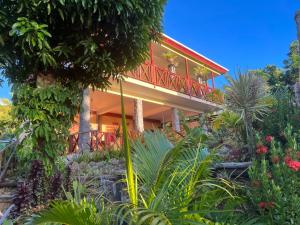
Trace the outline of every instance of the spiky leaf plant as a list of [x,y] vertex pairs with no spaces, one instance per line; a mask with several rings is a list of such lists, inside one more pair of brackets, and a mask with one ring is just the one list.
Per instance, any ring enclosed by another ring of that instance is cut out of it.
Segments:
[[229,76],[226,76],[228,84],[225,88],[225,102],[227,109],[232,111],[239,115],[241,121],[243,121],[248,142],[251,153],[254,155],[255,145],[253,123],[254,121],[261,120],[269,111],[270,101],[270,97],[267,90],[267,87],[263,79],[253,73],[249,72],[242,73],[238,71],[236,79]]
[[154,132],[146,132],[143,140],[134,141],[132,145],[134,152],[134,167],[138,177],[139,187],[139,202],[138,207],[134,207],[130,204],[125,204],[120,207],[118,217],[121,223],[125,221],[130,224],[214,224],[213,219],[212,212],[221,213],[228,203],[235,199],[228,190],[232,188],[229,182],[213,179],[211,176],[211,156],[203,143],[207,136],[199,129],[193,129],[184,139],[174,146],[167,139],[164,134],[158,131]]

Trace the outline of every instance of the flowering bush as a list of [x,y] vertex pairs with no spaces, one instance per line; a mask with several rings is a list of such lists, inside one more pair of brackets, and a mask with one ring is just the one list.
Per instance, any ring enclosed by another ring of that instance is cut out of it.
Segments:
[[257,212],[261,217],[265,218],[267,222],[266,224],[300,224],[300,162],[298,161],[300,154],[300,145],[297,139],[299,134],[292,133],[292,129],[290,126],[285,129],[284,133],[285,145],[283,145],[270,136],[263,137],[257,149],[257,159],[253,164],[249,171],[251,186],[248,192],[252,203]]

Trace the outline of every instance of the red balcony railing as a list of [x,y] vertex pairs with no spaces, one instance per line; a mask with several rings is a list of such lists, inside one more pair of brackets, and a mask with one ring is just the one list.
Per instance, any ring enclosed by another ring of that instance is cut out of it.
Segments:
[[[122,146],[123,141],[122,136],[122,134],[118,132],[103,132],[96,130],[90,130],[92,131],[84,132],[78,132],[70,135],[69,138],[69,153],[74,153],[78,151],[79,147],[78,148],[78,143],[80,135],[87,134],[89,135],[89,139],[87,145],[89,146],[89,150],[91,151],[95,151],[108,150],[113,148],[118,149]],[[130,139],[136,139],[140,135],[134,131],[130,131],[128,134]]]
[[75,133],[70,135],[69,140],[69,153],[72,153],[77,152],[78,148],[78,143],[80,135],[87,134],[87,132],[89,136],[89,140],[88,143],[86,143],[89,147],[91,151],[106,149],[113,147],[115,144],[117,148],[118,147],[120,143],[120,138],[116,136],[118,135],[116,133],[102,132],[95,130],[96,131],[92,131],[80,133]]
[[168,69],[164,69],[157,66],[153,64],[145,63],[138,66],[135,70],[127,72],[127,76],[132,78],[152,84],[158,86],[171,90],[191,96],[211,101],[211,98],[208,99],[207,96],[208,94],[213,93],[213,89],[205,84],[202,84],[195,80],[190,79],[186,76],[184,76],[170,72]]

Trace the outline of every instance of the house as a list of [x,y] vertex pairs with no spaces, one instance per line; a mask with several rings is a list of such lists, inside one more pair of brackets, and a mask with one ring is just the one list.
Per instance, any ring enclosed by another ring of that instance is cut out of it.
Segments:
[[[151,43],[149,47],[149,59],[134,70],[127,73],[123,85],[125,100],[125,108],[129,132],[131,131],[142,132],[145,130],[158,128],[169,122],[176,131],[180,131],[179,111],[185,116],[190,116],[205,112],[215,111],[221,109],[220,98],[215,92],[215,77],[219,76],[229,71],[222,66],[187,47],[164,34],[161,43]],[[109,145],[117,141],[121,125],[121,115],[120,92],[119,84],[112,80],[112,85],[108,90],[104,91],[97,90],[91,91],[90,97],[91,111],[90,123],[91,127],[91,148],[98,148]],[[75,150],[78,139],[78,134],[79,120],[78,118],[71,130],[72,135],[71,137],[70,152]]]

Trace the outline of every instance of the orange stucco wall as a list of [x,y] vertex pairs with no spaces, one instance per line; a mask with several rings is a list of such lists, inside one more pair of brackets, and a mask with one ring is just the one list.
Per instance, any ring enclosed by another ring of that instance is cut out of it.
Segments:
[[[97,119],[96,114],[92,114],[91,117],[90,122],[91,128],[92,130],[96,130],[98,129],[103,132],[115,132],[116,130],[121,128],[121,119],[120,117],[112,116],[105,116],[107,115],[98,116],[98,122]],[[147,130],[158,128],[161,124],[159,122],[144,120],[144,129]],[[77,115],[70,130],[70,134],[75,133],[79,131],[79,115]],[[128,117],[127,121],[128,130],[133,132],[134,128],[133,120],[129,118]]]

